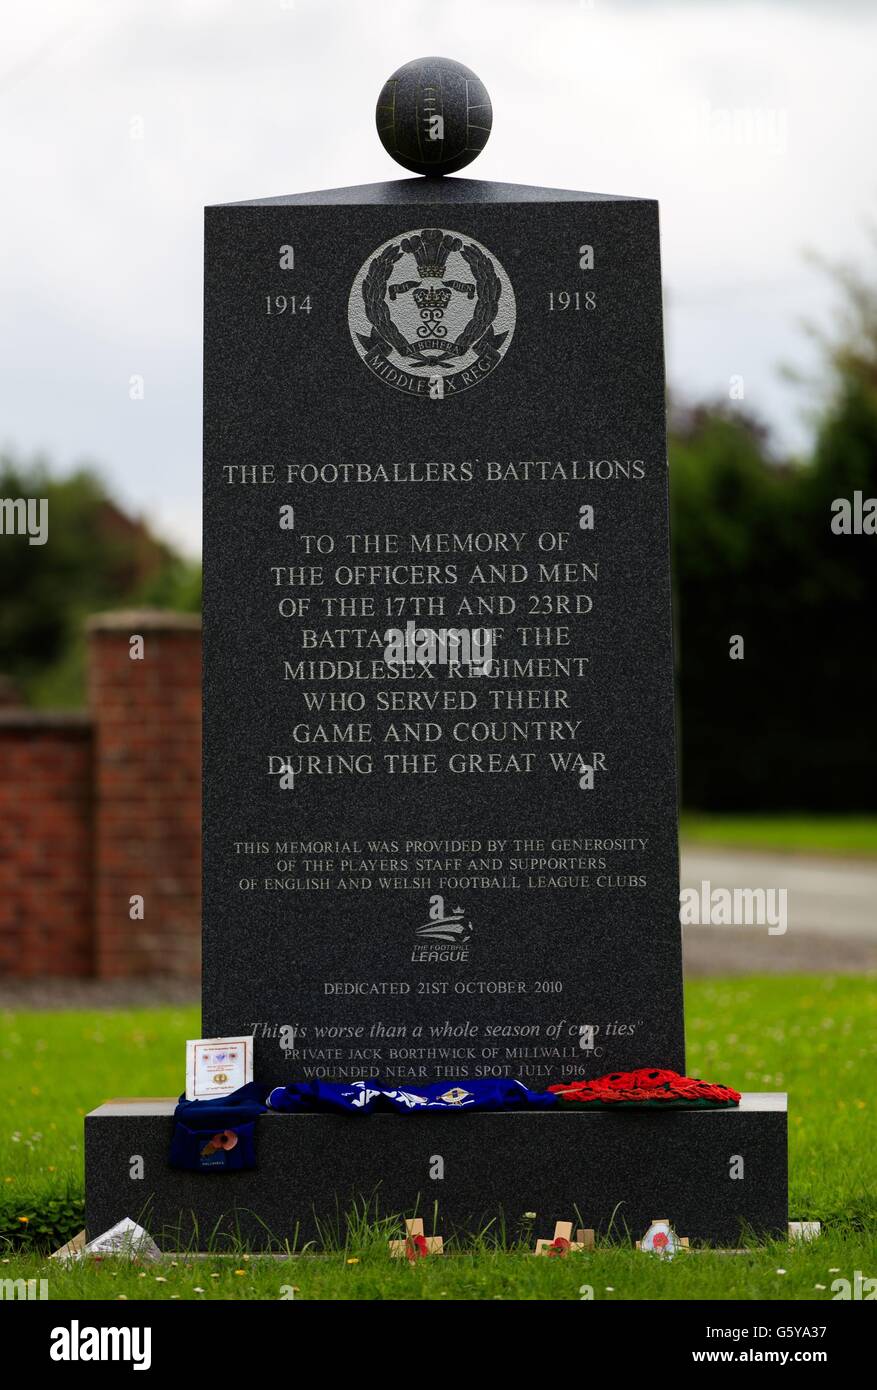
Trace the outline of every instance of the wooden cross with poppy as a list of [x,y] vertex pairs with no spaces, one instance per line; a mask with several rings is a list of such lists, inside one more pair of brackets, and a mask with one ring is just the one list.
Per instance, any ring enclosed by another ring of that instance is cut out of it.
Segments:
[[389,1254],[395,1258],[406,1258],[412,1263],[429,1255],[443,1255],[443,1237],[434,1235],[428,1237],[424,1235],[423,1219],[409,1219],[405,1221],[406,1235],[405,1240],[390,1240],[389,1245]]
[[573,1222],[558,1221],[555,1226],[553,1239],[543,1238],[537,1240],[534,1255],[546,1255],[550,1257],[564,1257],[573,1251],[593,1250],[595,1243],[595,1231],[591,1228],[581,1228],[576,1231],[576,1241],[572,1240]]

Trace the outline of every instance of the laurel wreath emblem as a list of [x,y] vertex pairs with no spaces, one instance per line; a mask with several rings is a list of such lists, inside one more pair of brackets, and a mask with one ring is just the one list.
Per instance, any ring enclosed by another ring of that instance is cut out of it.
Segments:
[[475,280],[476,300],[472,316],[455,343],[448,344],[447,350],[438,357],[428,357],[407,341],[392,319],[386,299],[388,283],[395,265],[404,253],[398,243],[385,248],[372,260],[362,285],[362,295],[365,312],[373,329],[372,340],[358,334],[365,348],[373,347],[375,338],[381,340],[412,365],[444,366],[480,345],[490,332],[492,345],[497,349],[508,335],[491,333],[491,327],[497,316],[502,289],[500,280],[489,257],[476,244],[463,247],[460,253],[469,266]]

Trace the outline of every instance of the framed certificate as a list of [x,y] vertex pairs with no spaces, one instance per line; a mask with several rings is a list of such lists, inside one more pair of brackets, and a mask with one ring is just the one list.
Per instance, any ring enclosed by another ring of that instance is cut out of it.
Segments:
[[186,1100],[199,1100],[225,1096],[253,1080],[253,1036],[187,1040]]

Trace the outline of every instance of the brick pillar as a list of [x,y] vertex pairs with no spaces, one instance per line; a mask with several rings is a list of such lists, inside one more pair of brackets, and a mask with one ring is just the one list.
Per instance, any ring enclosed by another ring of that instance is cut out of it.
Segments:
[[27,710],[0,709],[0,975],[23,978],[42,976],[88,976],[93,970],[93,884],[92,727],[88,715],[46,713]]
[[[89,622],[90,696],[95,746],[95,973],[103,978],[159,974],[197,978],[200,968],[201,645],[200,618],[194,615],[148,610],[95,615]],[[144,920],[131,920],[131,896],[144,897]],[[143,639],[143,659],[132,659],[132,641],[136,636]]]

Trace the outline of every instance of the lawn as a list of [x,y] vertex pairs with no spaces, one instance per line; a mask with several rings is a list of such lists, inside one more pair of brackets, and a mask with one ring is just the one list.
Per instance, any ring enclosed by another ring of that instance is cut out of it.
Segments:
[[712,815],[689,812],[681,815],[680,832],[683,841],[691,845],[705,845],[745,850],[851,857],[877,857],[877,818],[865,816]]
[[[745,1089],[782,1089],[790,1092],[790,1218],[821,1220],[827,1229],[819,1241],[798,1248],[765,1245],[743,1256],[699,1251],[664,1265],[617,1246],[562,1261],[534,1260],[521,1251],[501,1254],[486,1248],[413,1267],[386,1258],[386,1231],[363,1231],[346,1249],[279,1263],[240,1255],[131,1269],[114,1261],[62,1270],[36,1253],[4,1252],[3,1277],[49,1277],[51,1297],[278,1298],[285,1296],[355,1298],[581,1298],[580,1285],[592,1289],[594,1298],[831,1298],[834,1279],[877,1275],[877,1134],[873,1095],[877,1046],[877,981],[868,978],[807,976],[691,982],[687,990],[689,1071]],[[79,1199],[82,1183],[82,1115],[110,1095],[172,1095],[180,1090],[184,1039],[199,1034],[195,1008],[105,1013],[21,1013],[4,1015],[0,1093],[0,1172],[5,1230],[25,1215],[36,1221],[51,1194]]]
[[234,1258],[176,1259],[138,1267],[111,1260],[62,1268],[38,1258],[14,1258],[0,1268],[0,1277],[47,1279],[50,1299],[227,1300],[333,1299],[370,1300],[686,1300],[833,1300],[832,1283],[845,1277],[852,1284],[856,1271],[877,1271],[877,1242],[873,1235],[849,1237],[834,1231],[794,1251],[784,1244],[767,1245],[743,1255],[691,1251],[668,1262],[616,1247],[557,1259],[536,1258],[522,1250],[510,1252],[481,1251],[429,1258],[414,1265],[388,1257],[385,1239],[368,1241],[328,1255],[278,1260],[244,1255]]

